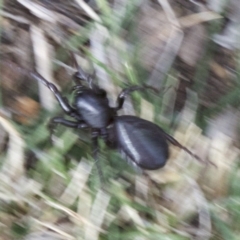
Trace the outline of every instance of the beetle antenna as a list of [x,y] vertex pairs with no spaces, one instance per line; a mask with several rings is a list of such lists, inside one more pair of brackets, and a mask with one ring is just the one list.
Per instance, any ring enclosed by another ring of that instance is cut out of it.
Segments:
[[135,91],[146,91],[146,89],[149,89],[158,94],[162,93],[164,94],[171,86],[168,87],[163,89],[165,91],[160,91],[155,88],[151,86],[145,84],[140,86],[136,85],[131,86],[122,90],[118,96],[117,101],[117,106],[115,108],[116,111],[120,110],[123,106],[125,100],[128,95]]
[[92,90],[93,86],[93,81],[92,77],[88,74],[87,75],[81,67],[80,67],[78,63],[74,53],[72,51],[71,53],[73,61],[73,64],[74,66],[77,70],[73,76],[74,81],[76,84],[77,85],[82,85],[81,81],[83,81],[87,82],[88,85]]

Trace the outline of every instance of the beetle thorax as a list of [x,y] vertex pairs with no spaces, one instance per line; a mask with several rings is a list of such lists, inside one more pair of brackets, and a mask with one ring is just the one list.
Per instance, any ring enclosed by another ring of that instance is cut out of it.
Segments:
[[74,104],[79,114],[86,123],[90,125],[90,127],[95,128],[102,128],[107,127],[112,117],[112,111],[108,104],[108,100],[107,98],[89,91],[90,92],[82,92],[77,94],[75,98]]

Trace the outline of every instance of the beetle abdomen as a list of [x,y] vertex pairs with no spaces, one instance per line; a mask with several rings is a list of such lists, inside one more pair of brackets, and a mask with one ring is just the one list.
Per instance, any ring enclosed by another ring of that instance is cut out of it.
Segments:
[[119,116],[115,118],[114,131],[116,135],[116,139],[119,149],[123,150],[138,166],[144,169],[153,170],[160,168],[164,166],[168,158],[169,154],[168,145],[162,129],[153,123],[134,116]]

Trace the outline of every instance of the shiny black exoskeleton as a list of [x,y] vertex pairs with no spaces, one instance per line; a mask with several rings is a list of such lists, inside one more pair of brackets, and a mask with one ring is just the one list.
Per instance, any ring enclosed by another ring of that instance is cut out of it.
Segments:
[[99,88],[97,85],[93,84],[92,79],[84,73],[82,69],[75,63],[78,70],[73,76],[75,84],[73,88],[75,95],[74,101],[72,105],[70,105],[67,99],[60,93],[55,85],[46,80],[36,72],[32,72],[30,73],[33,78],[41,82],[49,88],[54,94],[61,107],[66,114],[76,120],[74,121],[68,120],[61,117],[55,117],[51,119],[49,126],[50,131],[52,132],[56,124],[61,124],[67,127],[79,129],[90,128],[92,133],[93,151],[94,160],[97,160],[98,146],[98,137],[102,137],[106,144],[110,147],[116,147],[117,149],[125,154],[132,164],[142,169],[151,170],[155,170],[164,166],[169,156],[168,141],[173,144],[183,149],[196,158],[200,160],[197,156],[184,147],[172,137],[163,131],[160,127],[153,123],[134,116],[117,116],[117,111],[121,109],[123,106],[125,98],[132,92],[138,90],[143,90],[150,87],[133,86],[125,89],[118,95],[116,107],[110,107],[108,101],[105,90]]

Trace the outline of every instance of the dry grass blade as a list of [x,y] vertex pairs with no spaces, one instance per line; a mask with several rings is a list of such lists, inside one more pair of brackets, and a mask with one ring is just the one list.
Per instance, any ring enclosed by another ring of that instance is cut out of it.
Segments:
[[56,233],[58,233],[59,236],[58,236],[60,239],[73,240],[76,238],[66,233],[54,225],[52,224],[43,222],[36,219],[33,219],[34,223],[41,226],[46,228]]
[[24,238],[24,240],[58,240],[67,239],[65,238],[58,233],[55,232],[50,230],[51,229],[47,230],[43,230],[39,229],[40,230],[37,230],[32,233],[31,233]]
[[9,141],[7,155],[2,167],[1,174],[2,181],[4,180],[8,180],[7,178],[13,179],[17,179],[23,175],[24,171],[24,145],[25,145],[24,141],[20,135],[17,131],[12,125],[9,121],[0,116],[0,123],[9,135]]
[[144,227],[144,222],[142,218],[140,217],[138,212],[133,208],[127,205],[124,205],[119,212],[118,215],[121,219],[123,219],[127,221],[130,219],[139,226]]
[[151,104],[151,103],[147,101],[142,98],[141,101],[141,112],[140,117],[144,119],[149,121],[153,121],[154,117],[154,113],[153,104]]
[[79,5],[88,15],[90,17],[94,20],[98,22],[101,22],[101,19],[96,13],[85,1],[81,0],[75,0]]
[[187,177],[188,182],[192,185],[195,198],[196,204],[198,208],[198,212],[199,226],[196,232],[195,231],[196,236],[195,239],[198,240],[208,240],[211,236],[211,229],[212,231],[211,224],[211,219],[208,206],[208,203],[200,187],[194,179]]
[[[88,226],[92,229],[94,229],[98,232],[104,232],[103,230],[94,224],[92,223],[87,219],[86,219],[79,214],[78,214],[70,209],[60,204],[52,202],[53,201],[46,200],[46,204],[50,206],[55,209],[59,210],[65,213],[70,217],[76,222],[79,221],[83,223],[87,226]],[[47,198],[42,194],[38,194],[42,196],[40,197]]]
[[148,180],[142,176],[136,176],[135,185],[135,189],[136,193],[135,200],[140,203],[144,205],[146,205],[146,203],[148,198],[149,188]]
[[51,11],[32,1],[26,0],[16,0],[25,7],[34,15],[43,20],[50,22],[56,22],[56,20],[55,16]]
[[158,60],[150,77],[148,80],[148,84],[156,88],[160,88],[161,83],[155,81],[158,79],[163,80],[163,79],[165,75],[172,65],[173,62],[181,45],[184,35],[183,31],[181,30],[179,22],[175,15],[175,14],[171,6],[167,0],[158,0],[159,3],[162,7],[168,19],[170,26],[169,26],[171,30],[170,31],[169,37],[166,44],[164,49],[163,52]]
[[[102,21],[100,17],[96,14],[92,8],[83,1],[81,0],[75,0],[92,19],[96,21],[95,25],[95,29],[93,29],[90,36],[91,42],[91,51],[94,57],[100,62],[106,66],[108,66],[108,63],[106,55],[104,46],[106,41],[110,36],[110,35],[107,29],[102,24],[101,26]],[[95,64],[96,75],[98,76],[98,82],[99,86],[109,92],[110,104],[112,104],[115,98],[115,88],[111,80],[110,80],[108,75],[104,69]]]
[[213,162],[218,168],[208,168],[205,174],[204,178],[200,179],[202,185],[206,188],[205,190],[209,195],[207,196],[215,198],[227,195],[229,182],[225,180],[229,178],[233,167],[238,159],[239,155],[239,149],[234,147],[232,138],[229,137],[219,131],[217,135],[211,139],[211,141],[208,155],[209,161]]
[[86,226],[85,231],[85,239],[88,240],[97,240],[100,232],[98,231],[97,231],[96,227],[97,227],[100,228],[103,223],[105,215],[107,212],[107,208],[110,200],[110,196],[101,190],[99,190],[97,194],[96,198],[94,202],[91,210],[90,219],[91,222],[95,227],[93,228],[89,225]]
[[189,15],[178,19],[180,24],[182,28],[186,28],[191,27],[198,24],[209,21],[214,20],[221,18],[223,17],[219,14],[211,11],[206,11],[208,12],[203,12]]
[[155,82],[155,79],[159,79],[162,81],[165,75],[168,71],[172,65],[173,62],[177,54],[183,40],[184,35],[182,30],[179,29],[174,26],[172,26],[171,32],[167,42],[165,46],[164,50],[156,64],[154,69],[148,81],[148,84],[158,89],[161,87],[160,84]]
[[[53,78],[52,74],[51,61],[52,57],[51,56],[51,51],[50,46],[47,41],[42,30],[36,26],[32,25],[31,28],[31,36],[32,40],[35,59],[37,72],[40,74],[49,81],[55,84]],[[54,96],[50,92],[43,84],[39,83],[39,92],[41,103],[44,108],[48,110],[53,110],[53,109],[55,105],[55,101]]]
[[[82,191],[80,196],[79,194],[79,199],[77,209],[77,213],[83,217],[83,218],[88,219],[89,219],[90,214],[91,210],[92,202],[92,196],[87,192],[88,189],[86,189],[86,191]],[[83,231],[80,231],[83,233],[80,235],[84,236]],[[84,224],[84,223],[82,223],[81,225],[83,228]],[[79,223],[80,222],[76,223],[79,227]]]
[[[107,57],[105,53],[104,45],[108,35],[106,35],[107,31],[107,30],[100,25],[98,25],[96,29],[93,30],[90,36],[91,40],[91,51],[93,55],[95,58],[106,66],[108,65]],[[115,88],[111,80],[106,72],[103,68],[96,64],[95,65],[96,74],[98,77],[98,82],[100,87],[104,89],[109,93],[110,103],[112,105],[115,101],[116,96],[115,95]]]
[[[77,167],[76,170],[74,170],[72,179],[69,184],[60,198],[60,201],[67,205],[69,205],[73,204],[77,197],[80,196],[83,189],[84,188],[87,181],[92,168],[92,166],[85,161],[81,161]],[[77,188],[77,192],[76,190]]]
[[171,6],[167,0],[158,0],[159,3],[162,7],[165,12],[168,19],[170,23],[176,26],[176,27],[180,27],[180,25],[178,19],[177,19],[175,14]]
[[21,16],[17,16],[2,10],[0,10],[0,15],[3,17],[8,18],[15,21],[23,24],[27,24],[29,25],[30,23],[27,19]]

